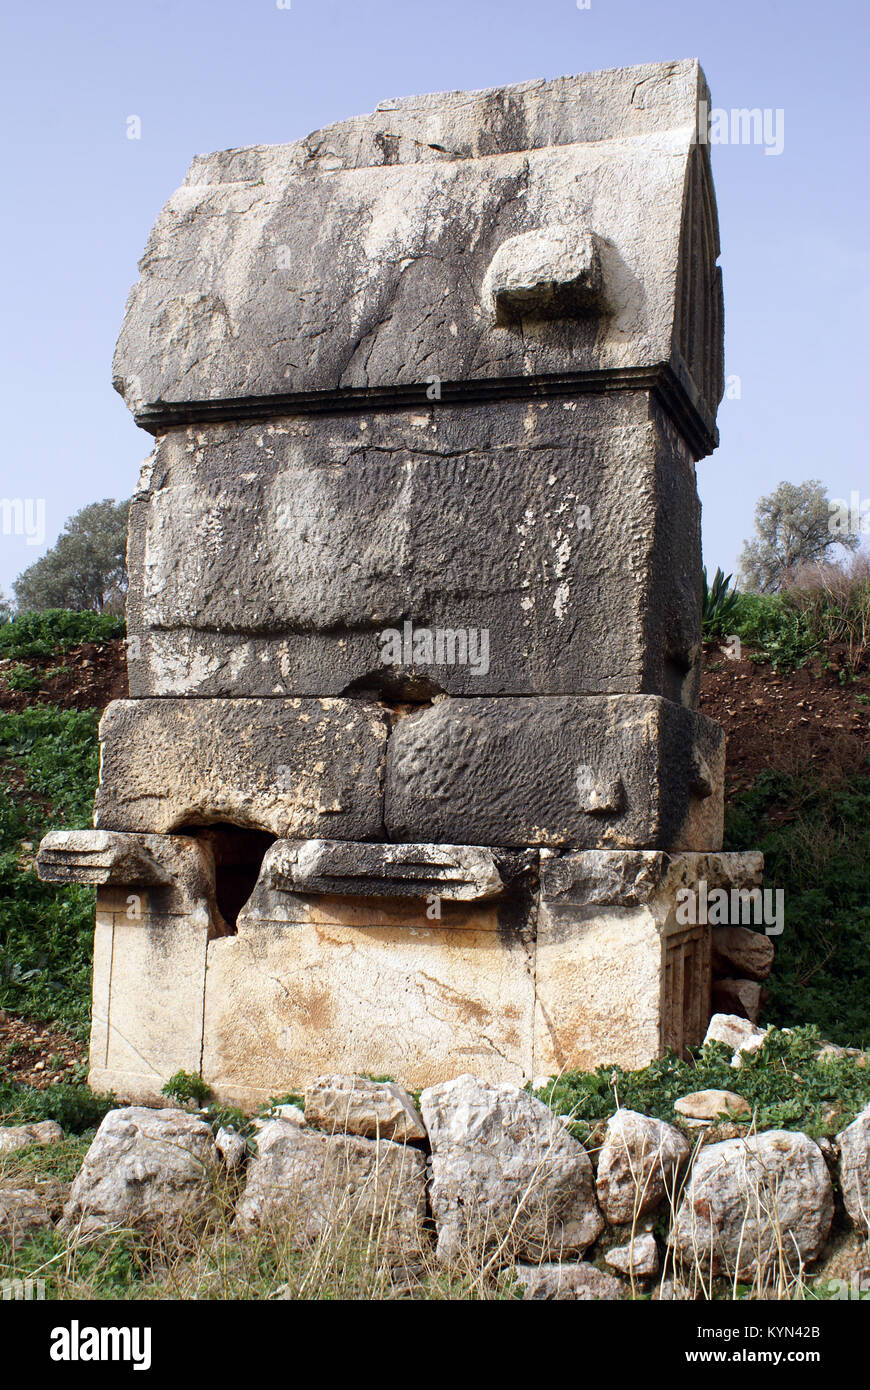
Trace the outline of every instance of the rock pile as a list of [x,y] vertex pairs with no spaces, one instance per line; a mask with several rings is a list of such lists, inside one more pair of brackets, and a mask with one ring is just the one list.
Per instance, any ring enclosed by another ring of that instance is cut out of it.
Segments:
[[[663,1275],[658,1298],[691,1296],[692,1282],[716,1275],[753,1280],[758,1288],[795,1278],[823,1255],[834,1218],[835,1196],[829,1165],[835,1165],[846,1218],[859,1236],[870,1234],[870,1107],[823,1149],[805,1134],[775,1130],[705,1144],[703,1128],[694,1149],[681,1128],[624,1108],[610,1118],[601,1146],[591,1157],[570,1131],[570,1123],[532,1095],[508,1083],[490,1084],[467,1074],[424,1090],[418,1102],[396,1084],[331,1074],[311,1084],[302,1109],[284,1105],[255,1123],[252,1142],[224,1128],[216,1140],[204,1119],[180,1110],[117,1109],[105,1117],[71,1189],[61,1222],[66,1228],[94,1232],[133,1226],[156,1232],[206,1228],[231,1206],[232,1227],[239,1239],[267,1231],[300,1248],[323,1240],[401,1268],[460,1268],[511,1277],[526,1299],[614,1299]],[[15,1246],[52,1224],[51,1202],[30,1188],[0,1186],[0,1239]],[[739,1110],[737,1093],[711,1092],[688,1097],[690,1110],[712,1118]]]

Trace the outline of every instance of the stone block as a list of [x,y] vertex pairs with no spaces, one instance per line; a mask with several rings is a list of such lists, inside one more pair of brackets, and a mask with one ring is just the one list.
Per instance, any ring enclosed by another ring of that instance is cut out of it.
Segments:
[[716,850],[721,846],[723,815],[724,740],[721,728],[710,719],[655,696],[446,700],[398,722],[391,735],[387,759],[386,828],[393,840],[415,840],[425,832],[432,840],[488,845],[631,849]]
[[318,836],[328,827],[330,838],[380,838],[382,823],[382,778],[387,729],[384,713],[365,702],[337,700],[206,700],[157,699],[114,701],[101,719],[101,776],[95,804],[95,821],[100,829],[165,833],[183,828],[223,822],[288,838]]
[[490,694],[653,693],[693,706],[700,670],[700,514],[692,457],[647,392],[460,405],[426,403],[416,410],[282,417],[259,424],[220,424],[170,432],[160,440],[132,505],[129,548],[128,661],[132,696],[337,696],[362,690]]

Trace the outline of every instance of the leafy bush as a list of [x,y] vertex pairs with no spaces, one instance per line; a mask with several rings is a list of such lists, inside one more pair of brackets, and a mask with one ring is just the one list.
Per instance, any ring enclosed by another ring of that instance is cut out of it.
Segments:
[[817,1024],[834,1043],[866,1045],[870,1040],[870,904],[867,892],[867,866],[870,855],[870,769],[866,764],[835,785],[826,785],[815,778],[764,772],[749,790],[738,795],[726,811],[725,850],[761,849],[765,856],[765,885],[784,891],[784,932],[776,939],[775,967],[769,982],[771,998],[764,1015],[769,1022]]
[[210,1087],[199,1075],[179,1070],[167,1082],[160,1091],[165,1096],[176,1101],[180,1106],[192,1103],[202,1107],[209,1098],[211,1093]]
[[22,1124],[50,1119],[59,1123],[66,1133],[81,1134],[96,1128],[107,1113],[118,1104],[113,1094],[96,1095],[85,1085],[58,1084],[42,1089],[27,1085],[0,1082],[0,1121],[4,1124]]
[[18,615],[10,622],[0,625],[0,657],[13,659],[47,657],[64,652],[71,647],[87,642],[100,643],[125,636],[126,627],[124,619],[118,615],[63,609],[48,609],[41,612],[30,612]]
[[59,1022],[85,1037],[89,1023],[91,963],[95,890],[77,884],[62,888],[39,882],[32,859],[40,838],[51,828],[86,828],[92,823],[92,804],[98,773],[98,713],[89,711],[63,711],[46,704],[15,713],[0,713],[0,764],[5,775],[0,780],[0,1006],[37,1019]]
[[753,1108],[757,1129],[784,1128],[803,1130],[812,1135],[835,1134],[870,1102],[870,1069],[858,1067],[852,1059],[818,1060],[820,1036],[814,1027],[800,1027],[787,1034],[774,1029],[757,1052],[748,1056],[738,1072],[731,1067],[731,1050],[720,1043],[708,1043],[689,1061],[670,1054],[635,1072],[613,1065],[600,1066],[593,1073],[567,1072],[535,1093],[558,1113],[572,1116],[575,1135],[582,1140],[589,1140],[595,1129],[621,1106],[675,1123],[674,1101],[687,1093],[706,1089],[737,1090]]

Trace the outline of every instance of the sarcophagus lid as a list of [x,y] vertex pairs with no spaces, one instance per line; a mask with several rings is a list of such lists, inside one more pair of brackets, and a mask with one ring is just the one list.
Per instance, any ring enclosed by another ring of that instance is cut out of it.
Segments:
[[421,400],[427,384],[437,379],[440,399],[554,389],[598,390],[655,382],[697,456],[715,447],[715,410],[722,393],[722,323],[717,220],[706,143],[697,139],[699,102],[709,102],[705,79],[695,60],[634,67],[468,93],[446,93],[383,102],[374,113],[335,124],[292,144],[232,150],[198,157],[160,215],[145,251],[117,349],[114,381],[141,424],[157,432],[170,423],[254,416],[258,412]]

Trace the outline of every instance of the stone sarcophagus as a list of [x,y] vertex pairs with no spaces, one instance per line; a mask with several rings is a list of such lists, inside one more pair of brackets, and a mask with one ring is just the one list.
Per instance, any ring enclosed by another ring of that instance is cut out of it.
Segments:
[[105,711],[94,831],[49,835],[39,857],[43,877],[98,885],[91,1082],[133,1099],[152,1097],[174,1070],[199,1071],[221,1097],[248,1103],[332,1070],[387,1072],[417,1086],[465,1071],[511,1081],[608,1061],[635,1064],[700,1041],[710,1012],[710,929],[678,921],[677,888],[756,881],[760,862],[721,854],[724,747],[720,728],[696,711],[700,666],[700,520],[693,465],[714,448],[723,369],[718,230],[707,148],[696,127],[708,91],[697,63],[679,62],[394,102],[296,143],[200,156],[157,220],[116,349],[115,382],[140,424],[157,436],[130,513],[128,612],[130,697]]

